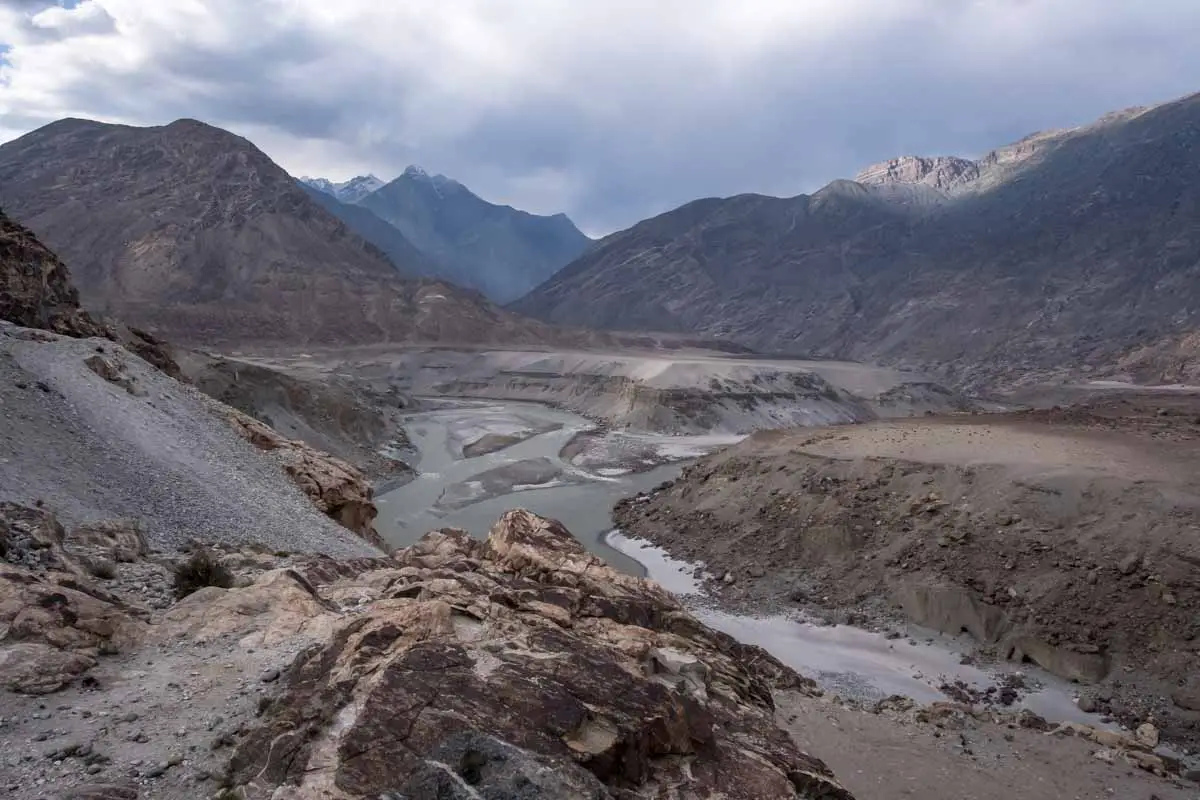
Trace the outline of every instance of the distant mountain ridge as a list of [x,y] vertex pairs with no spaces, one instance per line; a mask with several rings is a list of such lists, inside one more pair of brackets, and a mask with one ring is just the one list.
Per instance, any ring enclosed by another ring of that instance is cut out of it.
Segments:
[[475,292],[434,280],[405,281],[379,248],[363,240],[316,202],[295,180],[246,139],[198,121],[185,118],[165,126],[143,128],[66,118],[0,146],[0,208],[25,225],[70,264],[83,304],[184,343],[226,345],[253,343],[320,344],[399,342],[482,342],[545,343],[582,337],[503,311]]
[[336,183],[324,178],[300,177],[300,182],[329,195],[342,202],[351,204],[359,202],[362,198],[385,185],[384,181],[373,175],[369,174],[364,176],[357,176],[346,181]]
[[378,248],[387,256],[399,274],[407,278],[415,278],[440,275],[444,270],[410,242],[398,229],[380,218],[366,207],[338,200],[334,195],[316,188],[312,184],[301,181],[300,186],[315,202],[340,220],[353,232]]
[[[731,339],[760,350],[911,364],[934,369],[963,385],[1028,374],[1111,369],[1134,350],[1142,353],[1139,378],[1151,380],[1145,366],[1193,349],[1174,345],[1200,324],[1200,94],[1173,102],[1116,112],[1083,127],[1036,134],[975,159],[907,156],[868,167],[854,181],[838,180],[810,195],[782,198],[747,195],[699,200],[607,237],[510,308],[545,319],[602,328],[684,331]],[[1193,373],[1175,362],[1163,375]]]
[[[541,216],[483,200],[458,181],[440,174],[431,175],[418,166],[410,166],[395,180],[384,185],[371,175],[339,184],[318,178],[301,178],[303,184],[350,207],[338,207],[316,198],[358,234],[388,254],[402,272],[445,279],[480,291],[498,303],[519,298],[583,252],[592,243],[565,214]],[[393,231],[380,227],[376,219],[385,222]],[[361,209],[371,212],[371,217],[364,216]]]

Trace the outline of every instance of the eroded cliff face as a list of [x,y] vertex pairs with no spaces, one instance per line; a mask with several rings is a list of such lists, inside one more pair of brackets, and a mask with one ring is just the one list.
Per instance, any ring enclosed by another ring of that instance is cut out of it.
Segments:
[[105,336],[105,328],[80,309],[78,293],[72,283],[66,266],[27,229],[0,213],[0,318],[25,327],[44,329],[71,336]]
[[165,373],[177,378],[182,376],[170,348],[161,340],[143,331],[106,320],[98,320],[81,308],[78,294],[66,265],[27,229],[0,212],[0,319],[23,327],[41,329],[76,338],[103,337],[120,343]]
[[[584,550],[560,524],[520,510],[506,513],[482,543],[457,530],[436,531],[390,557],[338,561],[327,557],[219,549],[213,555],[230,573],[234,589],[208,585],[175,602],[165,584],[180,556],[147,553],[127,524],[68,532],[44,509],[0,506],[0,541],[8,545],[0,570],[0,672],[11,694],[0,694],[0,715],[36,718],[17,708],[28,694],[59,693],[59,704],[84,690],[88,709],[115,708],[111,715],[59,716],[72,742],[87,741],[59,758],[134,777],[108,788],[159,798],[210,796],[254,798],[623,798],[852,798],[822,762],[804,753],[774,722],[773,689],[816,693],[812,684],[764,652],[703,626],[658,584],[617,573]],[[89,774],[82,770],[45,773],[56,796],[87,797]],[[3,784],[34,787],[45,760],[0,762]],[[101,579],[81,566],[87,553],[107,553],[114,561]],[[18,750],[41,748],[17,730]]]

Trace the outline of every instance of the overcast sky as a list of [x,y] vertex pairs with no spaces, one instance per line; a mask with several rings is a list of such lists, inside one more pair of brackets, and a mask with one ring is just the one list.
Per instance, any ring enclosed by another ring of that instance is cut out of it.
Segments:
[[812,191],[834,178],[851,176],[868,163],[904,153],[976,155],[1038,129],[1083,123],[1109,110],[1160,101],[1200,90],[1200,0],[402,0],[67,0],[0,0],[0,142],[67,115],[138,124],[161,124],[187,115],[227,128],[250,138],[290,172],[342,178],[369,171],[389,180],[411,162],[458,179],[486,198],[543,213],[566,211],[589,233],[605,233],[698,197],[752,191],[783,195]]

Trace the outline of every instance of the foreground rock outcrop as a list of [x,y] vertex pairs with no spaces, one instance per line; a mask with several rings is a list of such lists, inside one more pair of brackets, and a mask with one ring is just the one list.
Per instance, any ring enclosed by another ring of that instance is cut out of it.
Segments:
[[63,688],[95,666],[100,656],[114,654],[136,642],[145,631],[145,616],[100,586],[90,573],[106,571],[104,556],[132,559],[145,548],[139,533],[134,526],[114,524],[93,526],[75,537],[82,550],[99,543],[99,554],[93,546],[91,558],[78,551],[70,554],[64,547],[66,532],[55,516],[44,510],[0,502],[0,689],[30,694],[46,694]]
[[[774,690],[816,696],[814,685],[764,652],[703,626],[658,584],[618,573],[587,552],[560,524],[520,510],[504,514],[484,543],[456,530],[436,531],[390,557],[351,559],[220,546],[210,551],[231,577],[232,589],[210,584],[165,603],[181,554],[148,552],[134,524],[117,520],[66,530],[47,509],[0,505],[0,680],[0,736],[15,748],[0,760],[0,783],[12,796],[319,799],[632,798],[852,798],[821,761],[802,752],[774,722]],[[95,794],[107,785],[126,794]]]
[[[0,505],[0,795],[15,800],[357,799],[414,800],[605,800],[711,798],[851,798],[851,793],[809,751],[834,760],[860,795],[958,800],[964,790],[984,800],[1023,796],[1157,796],[1167,800],[1189,800],[1179,763],[1151,752],[1158,730],[1146,724],[1131,736],[1066,724],[1055,729],[1031,712],[1001,713],[946,702],[920,708],[904,698],[888,698],[869,712],[815,692],[812,685],[764,653],[702,626],[656,584],[615,573],[581,549],[558,524],[519,510],[503,516],[485,543],[445,529],[390,557],[349,559],[223,544],[205,548],[229,579],[179,594],[172,578],[185,556],[148,548],[136,522],[118,519],[64,528],[46,508]],[[1021,770],[995,769],[1020,758]]]
[[[517,510],[502,517],[483,544],[454,529],[434,532],[395,556],[396,565],[370,575],[377,599],[338,628],[327,643],[302,655],[286,673],[287,688],[231,759],[229,779],[249,798],[358,798],[412,792],[412,787],[476,785],[487,776],[513,770],[555,774],[528,797],[725,797],[730,798],[849,797],[821,762],[800,752],[772,721],[771,689],[812,685],[758,648],[744,646],[703,626],[658,584],[618,574],[582,548],[560,524]],[[505,796],[454,794],[447,788],[420,797]]]

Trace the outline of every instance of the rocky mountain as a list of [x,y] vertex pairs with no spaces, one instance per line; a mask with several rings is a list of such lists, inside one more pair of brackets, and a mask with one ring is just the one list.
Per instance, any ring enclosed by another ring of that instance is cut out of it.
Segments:
[[67,118],[0,146],[0,205],[32,229],[71,265],[85,305],[164,332],[173,341],[188,343],[442,341],[512,340],[539,343],[555,335],[553,329],[494,307],[478,294],[436,281],[404,282],[383,253],[322,208],[287,173],[244,138],[194,120],[180,120],[163,127],[140,128]]
[[1159,352],[1200,325],[1200,232],[1196,224],[1200,195],[1200,94],[1162,105],[1112,114],[1084,127],[1038,134],[975,159],[908,157],[869,167],[854,181],[836,181],[811,195],[783,198],[749,195],[696,201],[607,237],[511,308],[543,318],[597,327],[665,329],[725,337],[766,350],[933,366],[962,384],[1070,367],[1109,369],[1128,353],[1149,347]]
[[399,229],[382,219],[366,207],[339,200],[334,195],[316,188],[310,184],[301,182],[301,186],[315,202],[341,221],[353,232],[382,251],[402,276],[414,278],[422,276],[436,276],[444,269],[434,262],[410,242]]
[[363,176],[357,176],[346,181],[336,183],[324,178],[316,178],[304,176],[300,178],[300,182],[345,203],[357,203],[367,195],[384,186],[385,182],[371,174]]
[[[439,268],[434,275],[479,290],[498,303],[513,300],[544,281],[586,249],[591,241],[564,215],[540,216],[483,200],[460,183],[442,175],[430,175],[417,167],[409,167],[400,177],[361,199],[358,203],[395,227]],[[386,249],[369,231],[358,232]]]

